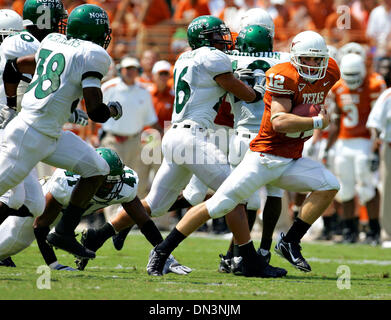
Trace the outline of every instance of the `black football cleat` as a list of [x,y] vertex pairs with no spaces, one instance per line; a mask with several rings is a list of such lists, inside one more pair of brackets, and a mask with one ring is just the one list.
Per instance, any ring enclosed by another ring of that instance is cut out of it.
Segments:
[[279,238],[275,247],[275,252],[283,258],[290,262],[294,267],[304,272],[310,272],[311,268],[304,258],[301,254],[301,247],[299,243],[292,242],[288,242],[284,241],[284,233],[281,233]]
[[10,258],[12,257],[8,257],[2,260],[0,260],[0,268],[1,266],[6,267],[16,267],[16,266],[12,259]]
[[230,273],[231,271],[231,259],[226,256],[225,256],[222,254],[220,254],[219,257],[221,258],[220,263],[218,268],[218,272],[223,273]]
[[147,273],[152,276],[162,276],[163,272],[164,266],[169,255],[161,252],[156,251],[155,249],[156,248],[152,249],[149,256],[149,260],[146,269],[147,269]]
[[241,256],[236,256],[231,259],[231,272],[235,275],[239,276],[243,275],[242,268],[242,260],[243,260]]
[[263,256],[264,260],[265,258],[266,263],[268,263],[269,265],[271,258],[271,252],[267,250],[259,248],[257,251],[258,254],[262,256]]
[[78,258],[95,259],[95,253],[81,245],[75,238],[75,235],[66,235],[60,234],[56,232],[48,233],[47,239],[48,243],[54,247],[61,249],[70,253]]
[[114,244],[115,249],[119,251],[120,250],[122,249],[127,236],[131,229],[132,228],[127,228],[123,230],[112,236],[113,246]]
[[255,263],[246,262],[243,258],[242,263],[242,274],[247,277],[273,278],[280,278],[286,276],[287,272],[285,269],[271,266],[271,265],[265,263],[264,259],[261,257],[259,257],[259,261]]
[[[104,241],[103,241],[98,237],[96,229],[85,229],[87,230],[83,230],[81,238],[81,244],[86,248],[94,252],[95,253],[104,243]],[[83,258],[79,258],[75,260],[75,262],[78,270],[84,270],[86,266],[88,263],[89,259]]]

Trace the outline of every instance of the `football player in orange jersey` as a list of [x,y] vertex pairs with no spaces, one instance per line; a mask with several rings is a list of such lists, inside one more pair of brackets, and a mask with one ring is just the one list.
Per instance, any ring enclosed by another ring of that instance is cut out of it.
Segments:
[[[300,240],[316,220],[330,204],[339,189],[338,179],[319,163],[310,159],[301,157],[304,141],[310,137],[314,129],[324,129],[329,123],[329,115],[322,109],[318,115],[311,117],[298,116],[291,112],[294,106],[301,104],[323,104],[327,93],[340,77],[339,69],[335,61],[329,57],[325,40],[317,32],[305,31],[294,37],[291,46],[291,61],[275,65],[266,72],[265,110],[258,135],[250,144],[250,149],[241,162],[210,199],[190,209],[165,240],[152,251],[148,263],[148,269],[160,272],[167,256],[190,234],[209,219],[223,216],[235,208],[242,205],[248,197],[265,184],[270,184],[287,190],[299,192],[311,192],[303,205],[300,213],[286,235],[282,234],[274,250],[303,272],[312,270],[301,254]],[[242,253],[244,269],[247,257]],[[252,243],[249,235],[246,243]],[[241,238],[241,243],[245,243]]]
[[335,198],[342,203],[342,216],[344,225],[343,232],[343,243],[355,243],[358,239],[358,220],[355,216],[355,195],[357,194],[360,204],[365,205],[368,212],[370,230],[367,235],[367,242],[373,244],[379,244],[380,238],[379,211],[379,194],[376,188],[373,170],[377,171],[376,167],[371,167],[371,158],[375,157],[371,151],[372,143],[370,137],[370,132],[366,127],[366,123],[373,104],[386,87],[385,82],[381,76],[375,76],[366,73],[365,60],[359,55],[351,53],[341,57],[341,80],[336,83],[332,90],[334,94],[336,106],[333,117],[334,121],[330,131],[328,143],[326,147],[326,151],[335,143],[336,152],[334,163],[335,173],[341,183],[341,189]]

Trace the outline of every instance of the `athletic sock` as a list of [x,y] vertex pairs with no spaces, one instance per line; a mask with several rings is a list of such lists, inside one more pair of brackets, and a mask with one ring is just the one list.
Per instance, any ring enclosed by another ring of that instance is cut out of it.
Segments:
[[262,237],[261,241],[260,248],[267,251],[271,251],[270,250],[272,243],[272,239],[267,239]]
[[67,208],[63,211],[63,215],[58,223],[55,228],[55,231],[60,234],[67,235],[74,235],[74,231],[79,223],[82,215],[84,213],[85,209],[74,205],[73,204],[69,204]]
[[179,231],[175,228],[169,233],[169,234],[163,242],[156,246],[156,251],[164,253],[168,255],[173,251],[174,251],[177,246],[187,237],[184,235]]
[[249,229],[251,232],[254,225],[256,220],[257,212],[256,210],[251,210],[247,209],[247,215],[248,221]]
[[152,220],[148,220],[140,229],[141,232],[145,237],[152,245],[154,247],[163,242],[163,238],[160,232]]
[[303,221],[299,218],[295,218],[293,225],[291,227],[287,233],[284,238],[284,241],[289,242],[294,242],[299,243],[304,235],[308,231],[311,226],[311,225]]
[[380,226],[379,221],[376,217],[375,219],[370,219],[369,222],[370,231],[374,234],[380,234],[381,229]]
[[235,244],[234,243],[233,252],[233,256],[236,257],[240,256],[240,252],[239,245]]
[[39,249],[46,264],[49,265],[57,261],[56,255],[55,255],[54,251],[51,246],[50,247],[46,241],[46,238],[50,230],[48,226],[44,226],[46,227],[42,227],[34,228],[34,232],[35,236]]
[[[263,257],[257,254],[256,252],[252,241],[242,245],[239,245],[239,249],[240,255],[243,259],[243,261],[245,261],[250,265],[256,265],[262,267],[262,266],[266,266],[266,263]],[[262,263],[261,264],[261,265],[258,264]]]
[[116,233],[114,228],[111,223],[107,222],[103,225],[103,226],[96,230],[98,239],[104,242],[105,241],[111,237]]

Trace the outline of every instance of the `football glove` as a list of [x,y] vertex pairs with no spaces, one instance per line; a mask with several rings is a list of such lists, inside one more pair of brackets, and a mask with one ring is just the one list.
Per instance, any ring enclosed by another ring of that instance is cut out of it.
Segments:
[[68,122],[76,124],[83,126],[86,126],[88,123],[88,115],[81,109],[75,109],[68,120]]
[[255,84],[253,87],[253,89],[261,94],[263,98],[265,91],[266,78],[263,77],[261,81],[260,82]]
[[171,254],[167,259],[163,269],[163,274],[166,274],[171,272],[180,275],[186,275],[192,271],[192,269],[188,267],[181,265]]
[[234,77],[242,81],[253,82],[254,82],[255,78],[255,76],[253,70],[244,68],[240,69],[240,68],[234,71]]
[[369,160],[370,168],[371,172],[374,172],[378,170],[380,161],[379,157],[379,153],[378,152],[374,152],[370,155]]
[[115,120],[116,120],[120,119],[122,116],[122,108],[121,104],[117,101],[111,101],[106,105],[110,108],[108,109],[114,108],[116,111],[116,115],[111,117]]
[[0,105],[1,108],[0,113],[0,129],[4,129],[8,124],[17,114],[16,110],[5,105]]

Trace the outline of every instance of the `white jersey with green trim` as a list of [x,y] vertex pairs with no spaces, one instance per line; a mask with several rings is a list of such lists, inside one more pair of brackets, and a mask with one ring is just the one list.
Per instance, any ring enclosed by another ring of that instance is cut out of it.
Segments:
[[37,64],[34,76],[22,100],[22,109],[20,115],[25,122],[41,133],[53,137],[58,138],[61,134],[63,125],[67,122],[72,112],[77,106],[77,102],[82,96],[82,81],[88,77],[95,77],[101,79],[105,76],[111,63],[111,59],[107,52],[100,46],[91,42],[77,39],[69,39],[63,34],[53,33],[44,38],[35,56]]
[[231,62],[225,53],[212,47],[202,47],[197,49],[183,53],[178,59],[175,64],[174,71],[174,80],[175,100],[173,108],[172,122],[177,123],[186,120],[191,120],[206,128],[214,128],[214,120],[221,102],[226,93],[226,91],[218,85],[214,79],[217,75],[232,72]]
[[[39,47],[40,43],[36,38],[27,31],[23,31],[14,35],[10,35],[4,39],[0,47],[0,104],[6,104],[6,97],[4,89],[3,80],[3,73],[6,61],[6,60],[10,60],[24,56],[31,55],[36,53]],[[24,75],[28,78],[32,77],[29,75]]]
[[[56,169],[53,174],[48,180],[44,182],[42,188],[45,195],[50,192],[53,196],[64,208],[68,206],[73,189],[81,176],[63,169]],[[91,199],[87,208],[83,215],[87,215],[93,213],[98,210],[114,204],[119,204],[129,202],[136,198],[139,179],[137,173],[128,167],[124,167],[125,174],[122,186],[117,196],[113,200],[101,199],[95,196]],[[113,189],[117,188],[116,184]]]
[[[257,83],[260,83],[265,77],[264,73],[271,67],[277,64],[289,61],[290,59],[290,54],[283,52],[266,52],[250,53],[235,51],[231,51],[228,56],[232,62],[233,71],[240,68],[250,69],[259,74],[256,79]],[[255,132],[258,132],[264,111],[264,102],[261,100],[255,103],[247,103],[238,99],[229,93],[227,96],[230,103],[232,112],[234,116],[234,128],[240,130]]]

